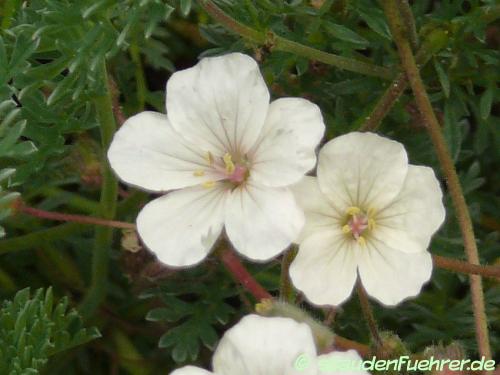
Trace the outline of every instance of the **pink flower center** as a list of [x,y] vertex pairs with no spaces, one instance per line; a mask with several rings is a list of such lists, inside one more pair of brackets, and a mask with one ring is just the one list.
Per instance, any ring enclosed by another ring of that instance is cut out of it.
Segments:
[[358,240],[363,233],[368,227],[368,217],[365,215],[361,213],[352,216],[350,220],[347,223],[350,229],[350,231],[355,239]]
[[238,164],[234,166],[234,170],[229,174],[228,172],[228,180],[234,183],[240,183],[244,181],[246,179],[248,170],[245,166],[239,165]]

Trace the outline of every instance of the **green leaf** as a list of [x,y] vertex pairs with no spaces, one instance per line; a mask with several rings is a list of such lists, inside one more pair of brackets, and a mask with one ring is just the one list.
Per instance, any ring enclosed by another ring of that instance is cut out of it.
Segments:
[[494,94],[495,89],[493,85],[490,85],[482,95],[480,101],[480,117],[484,120],[485,120],[490,116],[491,110]]
[[28,288],[18,292],[12,301],[6,301],[0,311],[0,374],[38,374],[45,364],[50,356],[86,343],[100,336],[99,332],[95,328],[87,329],[82,327],[81,319],[75,310],[67,311],[67,303],[64,299],[54,306],[51,288],[45,291],[39,288],[32,296]]
[[192,0],[180,0],[180,6],[181,14],[186,17],[187,16],[188,16],[191,10],[192,4]]
[[446,98],[449,98],[450,94],[450,83],[448,75],[444,70],[442,66],[437,59],[434,59],[434,66],[438,75],[439,80]]
[[367,40],[352,30],[342,25],[329,22],[325,22],[323,25],[330,34],[339,39],[345,41],[359,45],[366,46],[370,43]]

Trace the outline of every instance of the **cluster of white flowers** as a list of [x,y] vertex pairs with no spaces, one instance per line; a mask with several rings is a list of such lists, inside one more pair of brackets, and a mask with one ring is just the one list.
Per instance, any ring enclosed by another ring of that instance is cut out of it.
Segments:
[[[334,138],[320,149],[316,177],[303,176],[316,166],[316,149],[323,136],[325,127],[319,107],[305,99],[285,98],[271,102],[269,93],[255,61],[246,55],[235,53],[222,56],[202,59],[196,66],[173,74],[167,84],[166,115],[145,111],[128,119],[116,134],[108,153],[111,167],[124,182],[157,193],[168,193],[146,204],[137,218],[137,229],[142,242],[164,263],[173,267],[191,266],[203,260],[211,250],[223,231],[236,250],[242,255],[254,261],[266,261],[278,255],[293,242],[299,243],[299,251],[290,268],[291,281],[312,303],[320,305],[338,305],[347,299],[358,278],[369,295],[386,305],[394,305],[409,297],[417,295],[432,273],[432,259],[427,249],[431,238],[445,218],[440,185],[431,168],[410,165],[403,144],[371,133],[352,133]],[[265,319],[253,316],[246,318],[224,336],[214,357],[214,373],[222,375],[293,374],[289,359],[300,350],[315,356],[311,335],[304,326],[287,319]],[[175,375],[200,375],[212,373],[192,366],[175,371]],[[317,374],[313,368],[305,374]],[[264,342],[268,350],[261,350]]]

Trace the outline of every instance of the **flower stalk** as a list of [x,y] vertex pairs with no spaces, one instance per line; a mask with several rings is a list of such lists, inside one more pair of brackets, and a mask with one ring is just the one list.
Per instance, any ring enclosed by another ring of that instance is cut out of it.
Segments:
[[264,33],[251,28],[232,18],[220,8],[212,0],[199,0],[198,3],[207,13],[229,30],[256,44],[264,45],[273,50],[287,52],[314,60],[346,70],[366,75],[373,76],[389,80],[393,79],[393,74],[391,70],[383,67],[353,59],[340,56],[322,51],[296,42],[277,35],[271,31]]
[[356,288],[358,297],[362,311],[376,348],[377,352],[382,348],[383,344],[382,340],[379,334],[378,326],[374,316],[372,308],[367,295],[366,291],[361,283],[359,279],[358,279]]
[[220,258],[226,268],[239,283],[258,300],[268,299],[272,298],[271,294],[264,289],[253,277],[246,269],[232,250],[227,249],[219,253]]
[[[102,183],[99,214],[106,220],[111,220],[115,216],[118,192],[118,184],[106,158],[105,153],[109,146],[116,128],[116,124],[113,112],[113,108],[105,62],[103,62],[101,68],[101,78],[105,85],[105,93],[95,99],[95,106],[100,127],[101,139],[101,145],[103,154],[102,159]],[[80,307],[80,311],[83,317],[89,318],[97,309],[106,296],[107,290],[108,264],[113,232],[111,227],[100,226],[96,228],[92,262],[91,279],[91,283],[88,292],[83,301]]]
[[[479,265],[479,257],[472,223],[456,170],[438,121],[434,112],[423,82],[409,42],[405,35],[404,27],[396,0],[383,0],[382,4],[395,42],[397,46],[403,68],[407,76],[422,117],[425,122],[436,152],[448,186],[462,234],[466,255],[469,263]],[[491,354],[481,277],[477,275],[470,275],[470,283],[477,340],[480,355],[491,360]]]
[[500,266],[479,265],[473,264],[467,262],[454,259],[433,254],[432,256],[433,260],[434,266],[451,271],[459,273],[463,273],[473,275],[478,275],[482,276],[496,279],[500,279]]
[[39,209],[32,207],[22,205],[18,210],[18,211],[31,216],[44,219],[67,222],[73,222],[82,224],[86,224],[103,226],[112,228],[131,229],[135,229],[135,224],[124,222],[99,218],[83,215],[68,214],[64,213],[56,212],[51,212]]

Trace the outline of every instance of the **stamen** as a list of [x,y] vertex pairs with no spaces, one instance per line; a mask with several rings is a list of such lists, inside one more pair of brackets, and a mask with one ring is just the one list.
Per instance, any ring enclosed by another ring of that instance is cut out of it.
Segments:
[[366,241],[364,237],[363,236],[359,236],[357,239],[357,243],[362,247],[365,247],[366,245]]
[[348,234],[351,233],[351,229],[350,225],[347,224],[342,227],[342,231],[344,234]]
[[352,206],[354,207],[351,207],[347,208],[346,212],[347,214],[352,216],[357,214],[361,212],[360,208],[356,207]]
[[202,183],[202,185],[203,187],[209,189],[207,188],[211,188],[215,186],[215,181],[209,180],[211,181],[206,181]]
[[370,231],[374,229],[376,225],[376,223],[374,219],[370,218],[369,220],[368,218],[368,230],[370,230]]
[[212,153],[209,151],[207,151],[205,157],[205,158],[208,162],[211,167],[214,163],[214,159]]
[[194,176],[199,177],[206,175],[204,174],[206,173],[202,170],[195,170],[193,173]]
[[232,174],[236,168],[234,163],[232,160],[232,156],[228,153],[226,153],[223,157],[224,165],[225,163],[226,173],[228,174]]

